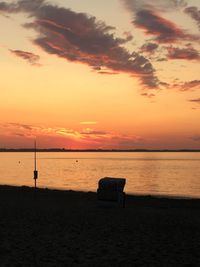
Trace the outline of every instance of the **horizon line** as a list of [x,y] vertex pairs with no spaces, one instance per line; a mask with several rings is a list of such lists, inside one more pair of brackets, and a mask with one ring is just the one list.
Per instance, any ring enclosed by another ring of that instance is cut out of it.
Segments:
[[[75,149],[57,148],[37,148],[36,151],[39,152],[200,152],[200,149],[188,149],[184,148],[180,149],[140,149]],[[0,148],[0,152],[34,152],[35,150],[35,148]]]

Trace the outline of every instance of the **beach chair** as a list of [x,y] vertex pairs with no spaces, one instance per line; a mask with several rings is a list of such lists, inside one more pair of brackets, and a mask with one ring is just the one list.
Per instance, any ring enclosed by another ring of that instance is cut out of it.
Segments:
[[98,203],[99,206],[116,206],[125,207],[125,193],[123,192],[124,186],[125,188],[126,179],[122,178],[105,177],[101,179],[100,179],[98,183],[97,195]]

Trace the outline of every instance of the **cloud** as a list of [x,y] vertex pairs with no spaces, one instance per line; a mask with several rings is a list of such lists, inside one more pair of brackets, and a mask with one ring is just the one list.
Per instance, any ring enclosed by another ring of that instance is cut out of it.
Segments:
[[191,140],[198,142],[200,142],[200,135],[196,135],[190,138],[193,139]]
[[[56,55],[69,61],[86,64],[94,70],[101,71],[103,68],[102,74],[108,74],[118,72],[124,72],[134,77],[138,77],[143,85],[147,87],[151,86],[155,88],[159,86],[159,82],[157,78],[155,78],[155,71],[150,61],[146,58],[135,52],[131,53],[122,46],[132,39],[132,36],[128,33],[125,34],[125,38],[116,38],[112,32],[116,28],[106,25],[103,21],[98,21],[95,17],[82,13],[78,13],[66,8],[57,7],[40,0],[33,1],[31,0],[20,0],[16,3],[12,3],[8,4],[4,2],[0,2],[0,10],[4,12],[14,13],[17,12],[24,12],[34,19],[33,22],[24,24],[24,27],[34,29],[39,35],[33,40],[34,44],[40,47],[48,53]],[[109,71],[104,71],[105,68]],[[149,83],[145,81],[152,81]]]
[[158,62],[162,62],[167,61],[167,58],[161,57],[157,57],[155,60]]
[[6,123],[4,124],[0,124],[0,129],[3,129],[7,136],[8,135],[12,135],[17,133],[18,136],[21,136],[20,135],[28,138],[32,138],[36,136],[63,136],[71,138],[71,137],[76,138],[78,138],[80,135],[81,134],[77,131],[70,129],[58,127],[50,128],[52,127],[38,126],[20,123]]
[[147,98],[151,98],[155,96],[155,94],[151,93],[141,93],[141,95],[147,97]]
[[17,133],[13,133],[14,136],[25,137],[27,136],[25,134]]
[[195,88],[196,89],[200,89],[200,80],[194,80],[187,82],[183,83],[182,88],[182,89],[187,90]]
[[118,72],[104,71],[99,71],[98,74],[102,74],[111,75],[116,75],[120,73]]
[[13,54],[25,60],[31,64],[31,65],[36,66],[41,66],[40,62],[39,64],[40,57],[39,55],[33,54],[34,53],[18,50],[14,50],[10,49],[9,51]]
[[[50,127],[30,125],[21,123],[8,123],[4,124],[0,124],[0,136],[4,136],[4,143],[10,139],[14,140],[19,143],[19,138],[21,138],[20,140],[21,144],[28,143],[30,148],[30,140],[36,137],[41,143],[48,147],[52,147],[52,143],[57,144],[60,139],[61,145],[63,148],[63,145],[73,148],[77,147],[78,148],[97,148],[101,147],[108,148],[133,148],[133,144],[139,143],[143,140],[140,136],[119,134],[112,132],[110,132],[88,128],[80,130],[69,129],[64,127]],[[16,141],[15,138],[18,138]]]
[[126,31],[122,34],[126,37],[126,41],[128,42],[133,40],[133,37],[131,33]]
[[154,53],[157,48],[159,47],[158,44],[149,42],[147,43],[145,43],[145,44],[141,46],[140,50],[142,51],[140,52]]
[[185,0],[155,0],[151,1],[147,0],[120,0],[123,2],[127,9],[133,12],[136,12],[143,9],[154,10],[156,9],[158,11],[166,11],[183,8],[184,6],[185,8],[187,4]]
[[197,25],[200,31],[200,10],[198,10],[198,8],[194,6],[190,6],[190,7],[185,8],[185,10],[184,10],[186,14],[190,15],[192,19],[194,19],[197,24]]
[[196,103],[200,104],[200,98],[196,98],[198,99],[192,99],[188,100],[189,102]]
[[144,77],[143,78],[143,82],[146,84],[148,84],[148,87],[154,89],[155,89],[154,86],[156,83],[158,87],[159,86],[165,85],[164,84],[164,83],[160,81],[159,80],[156,76],[152,77],[148,76]]
[[107,135],[108,133],[104,131],[99,131],[89,128],[85,128],[87,129],[83,129],[80,133],[80,134],[85,135]]
[[200,89],[200,80],[191,80],[193,81],[189,81],[180,83],[173,83],[175,84],[171,85],[171,88],[176,88],[181,91],[187,91],[195,89]]
[[8,123],[4,126],[7,127],[18,127],[16,128],[21,129],[32,130],[32,126],[27,124],[15,123]]
[[184,41],[189,40],[199,42],[200,37],[196,35],[190,34],[185,30],[183,30],[176,25],[176,24],[169,20],[161,16],[161,12],[162,13],[169,11],[175,10],[179,11],[186,7],[187,5],[186,1],[182,0],[156,0],[152,1],[146,0],[121,0],[132,15],[133,19],[132,24],[138,28],[142,29],[146,35],[150,35],[155,37],[154,41],[161,43],[169,43],[176,42],[180,40]]
[[168,52],[168,55],[167,55],[169,59],[176,59],[193,60],[200,60],[200,55],[199,51],[195,49],[192,47],[181,48],[175,47],[169,47],[167,48]]
[[14,4],[13,6],[13,4],[9,4],[5,2],[0,2],[0,14],[4,12],[12,13],[13,11]]
[[18,123],[7,123],[3,124],[0,124],[0,132],[3,132],[3,135],[8,136],[15,136],[29,138],[34,138],[36,136],[35,134],[37,130],[36,129],[36,128],[28,124]]
[[155,11],[145,9],[147,10],[141,10],[137,12],[133,21],[133,24],[137,27],[144,30],[144,31],[147,35],[151,35],[155,36],[154,42],[155,40],[159,43],[171,43],[176,42],[176,41],[181,39],[185,41],[186,40],[190,40],[195,41],[199,40],[199,36],[192,35],[187,33],[181,29],[174,23],[166,19],[161,16]]
[[46,132],[46,129],[43,130],[44,133],[49,133],[55,135],[53,134],[65,136],[67,137],[78,138],[79,134],[78,132],[71,129],[61,128],[48,128]]
[[139,136],[130,135],[118,134],[110,132],[102,132],[94,131],[91,129],[92,130],[87,133],[82,132],[81,140],[85,142],[90,145],[95,146],[99,148],[114,149],[112,148],[119,149],[130,149],[135,147],[135,145],[139,143],[144,140],[144,139]]
[[96,121],[83,121],[79,123],[85,125],[87,124],[88,125],[93,125],[99,123]]

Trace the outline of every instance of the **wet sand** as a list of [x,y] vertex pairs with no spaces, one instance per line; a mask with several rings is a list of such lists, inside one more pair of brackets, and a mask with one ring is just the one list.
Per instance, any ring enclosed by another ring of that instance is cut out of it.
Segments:
[[34,190],[33,188],[23,187],[0,186],[0,266],[59,266],[153,266],[200,266],[200,200],[183,200],[136,196],[127,196],[125,208],[97,207],[97,194],[69,191],[63,191],[43,189]]

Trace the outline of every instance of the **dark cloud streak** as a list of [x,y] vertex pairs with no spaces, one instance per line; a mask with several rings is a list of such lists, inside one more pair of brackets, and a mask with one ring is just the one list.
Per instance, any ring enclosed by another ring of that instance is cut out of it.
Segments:
[[171,59],[176,59],[191,60],[195,60],[199,61],[200,59],[200,55],[199,51],[195,49],[192,47],[181,48],[175,47],[169,47],[167,48],[168,52],[168,58]]
[[155,40],[159,43],[172,43],[177,41],[181,39],[185,41],[186,40],[195,41],[199,40],[199,36],[192,35],[187,33],[178,27],[177,25],[170,21],[162,17],[157,13],[155,11],[149,10],[145,9],[147,10],[141,10],[137,12],[134,19],[132,23],[137,27],[143,29],[146,34],[149,35],[155,36]]
[[31,65],[36,66],[41,66],[40,62],[39,64],[40,56],[35,54],[34,54],[30,52],[18,50],[14,50],[10,49],[10,52],[18,57],[19,57],[29,62]]
[[188,5],[187,4],[185,0],[155,0],[151,1],[147,0],[120,0],[123,2],[127,9],[132,11],[133,12],[137,12],[140,10],[146,9],[151,10],[155,10],[164,12],[170,10],[179,9],[184,7]]
[[173,88],[176,88],[181,91],[187,91],[195,89],[200,89],[200,80],[191,80],[193,81],[189,81],[181,83],[175,83],[169,87]]
[[185,8],[185,12],[189,14],[192,18],[196,20],[199,25],[199,16],[200,18],[199,12],[196,7],[187,7],[187,2],[184,0],[156,0],[152,1],[146,0],[121,0],[124,4],[127,9],[131,12],[133,20],[132,19],[132,24],[137,27],[143,30],[147,35],[151,35],[155,37],[154,41],[156,41],[159,43],[172,43],[180,41],[178,40],[184,41],[188,40],[200,43],[199,42],[199,36],[193,34],[189,34],[187,31],[180,28],[176,24],[160,15],[162,11],[163,14],[167,11],[177,10],[179,12]]
[[146,43],[140,48],[141,52],[154,53],[159,46],[157,45],[159,44],[149,42],[147,43]]
[[198,99],[193,99],[187,100],[190,102],[196,103],[200,104],[200,98],[196,98]]
[[195,20],[198,26],[198,27],[200,31],[200,10],[198,10],[198,8],[194,6],[189,7],[185,8],[185,13],[191,16],[191,18]]

